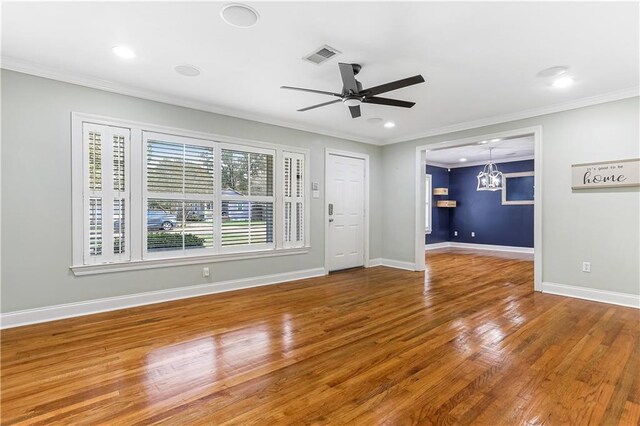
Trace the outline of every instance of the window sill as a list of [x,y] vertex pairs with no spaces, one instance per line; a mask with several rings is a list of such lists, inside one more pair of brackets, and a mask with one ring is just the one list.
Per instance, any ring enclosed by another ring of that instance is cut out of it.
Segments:
[[240,260],[274,257],[304,254],[308,253],[310,247],[306,247],[272,250],[252,251],[248,252],[186,257],[155,259],[151,259],[118,263],[114,263],[90,265],[79,265],[70,267],[75,276],[80,276],[149,269],[209,263],[213,263]]

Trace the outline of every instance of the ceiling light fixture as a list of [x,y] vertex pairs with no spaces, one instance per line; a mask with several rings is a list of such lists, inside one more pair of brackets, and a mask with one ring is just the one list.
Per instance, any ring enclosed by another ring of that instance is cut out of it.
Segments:
[[467,160],[467,158],[460,158],[459,161],[462,162],[466,162]]
[[486,144],[489,142],[486,140],[484,140],[477,143],[481,144]]
[[120,45],[112,48],[113,52],[118,56],[124,59],[131,59],[136,57],[136,55],[134,51],[130,48],[126,46]]
[[250,28],[257,24],[259,17],[258,11],[244,4],[233,3],[235,4],[228,4],[221,9],[220,16],[229,25],[240,28]]
[[503,139],[499,138],[494,139],[491,140],[489,141],[493,143],[501,141]]
[[574,79],[570,76],[564,76],[558,78],[553,81],[552,86],[556,88],[565,88],[570,86],[574,83]]
[[384,127],[390,129],[390,128],[394,128],[395,127],[395,123],[390,121],[389,121],[384,124]]
[[502,172],[499,171],[496,164],[492,162],[492,147],[489,150],[489,162],[485,165],[483,169],[477,176],[477,191],[497,191],[502,189]]
[[350,98],[345,98],[342,100],[343,104],[349,107],[353,107],[360,106],[361,102],[362,103],[360,99],[358,98],[352,97]]
[[197,68],[191,65],[179,65],[174,68],[175,71],[179,74],[184,75],[182,76],[194,77],[200,75],[201,71]]
[[550,78],[557,77],[564,74],[570,69],[566,66],[555,66],[543,70],[539,72],[538,72],[537,76],[539,77],[546,78]]

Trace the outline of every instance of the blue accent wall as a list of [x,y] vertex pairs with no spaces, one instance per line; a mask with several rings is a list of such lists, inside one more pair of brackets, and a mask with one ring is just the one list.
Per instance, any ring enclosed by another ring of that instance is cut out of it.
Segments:
[[[452,168],[449,174],[449,199],[457,201],[457,207],[438,210],[449,210],[449,240],[453,242],[525,247],[533,247],[534,205],[501,205],[501,191],[477,191],[477,176],[484,166],[473,166],[460,168]],[[503,173],[534,171],[534,160],[529,160],[497,164],[499,169]],[[454,231],[458,231],[458,236],[454,236]],[[471,237],[471,232],[475,232],[475,237]]]
[[[435,204],[438,199],[447,199],[449,196],[434,196],[432,198],[432,232],[426,236],[426,244],[431,244],[445,242],[449,241],[450,227],[449,209],[445,208],[437,208]],[[426,165],[426,173],[432,175],[432,188],[449,187],[449,173],[448,169],[434,166]]]

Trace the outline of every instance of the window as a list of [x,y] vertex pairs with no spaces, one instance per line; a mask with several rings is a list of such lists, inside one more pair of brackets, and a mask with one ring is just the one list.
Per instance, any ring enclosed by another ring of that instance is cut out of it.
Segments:
[[127,234],[128,198],[129,198],[128,167],[125,154],[129,144],[130,135],[128,129],[90,124],[84,124],[83,129],[86,149],[82,150],[84,167],[83,180],[84,190],[82,223],[85,230],[83,241],[83,258],[85,264],[125,261],[130,259]]
[[[97,120],[96,125],[77,113],[74,122],[74,175],[74,272],[91,271],[90,265],[103,265],[99,270],[119,270],[115,267],[105,269],[104,265],[114,265],[145,261],[159,262],[167,259],[194,258],[207,260],[226,259],[229,255],[253,252],[255,256],[278,250],[305,248],[308,244],[306,169],[307,151],[260,143],[228,142],[188,136],[188,132],[166,131],[125,123]],[[82,185],[75,183],[78,175],[82,175]]]
[[146,197],[145,201],[146,215],[146,252],[148,258],[153,253],[170,253],[175,256],[181,252],[198,250],[205,254],[207,249],[213,249],[215,240],[213,214],[214,200],[214,149],[208,141],[203,141],[145,132],[144,137],[146,149]]
[[503,174],[502,205],[530,205],[534,204],[534,186],[535,182],[534,177],[534,172],[520,172],[516,173],[507,173]]
[[298,247],[304,245],[304,188],[304,155],[285,151],[284,156],[284,164],[283,168],[284,174],[284,243],[285,247]]
[[225,145],[221,152],[221,172],[222,176],[221,205],[221,247],[235,249],[241,246],[265,247],[272,248],[274,244],[274,206],[275,200],[273,188],[274,176],[273,172],[274,152],[266,150],[245,150],[234,149]]

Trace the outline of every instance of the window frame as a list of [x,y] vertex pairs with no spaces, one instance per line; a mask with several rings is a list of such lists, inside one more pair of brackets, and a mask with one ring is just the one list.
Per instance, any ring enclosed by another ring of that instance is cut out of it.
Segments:
[[[134,121],[77,112],[71,112],[72,174],[72,262],[70,267],[75,275],[83,275],[203,263],[300,254],[308,253],[310,248],[310,228],[309,213],[311,201],[310,192],[310,150],[289,145],[284,145]],[[146,182],[146,149],[145,134],[157,134],[177,140],[188,140],[187,144],[192,144],[193,139],[203,141],[204,146],[214,146],[214,206],[218,208],[214,215],[215,250],[198,249],[188,254],[164,252],[164,256],[146,256],[146,202],[148,198]],[[85,264],[84,259],[84,166],[85,168],[83,123],[129,129],[129,142],[125,157],[127,166],[129,207],[127,222],[129,226],[126,244],[130,255],[130,260],[120,262]],[[256,245],[238,246],[220,251],[220,234],[215,233],[220,227],[222,201],[220,164],[222,146],[233,149],[274,154],[274,218],[274,243],[261,248]],[[286,248],[283,241],[284,206],[283,193],[283,152],[299,153],[304,159],[304,245]]]

